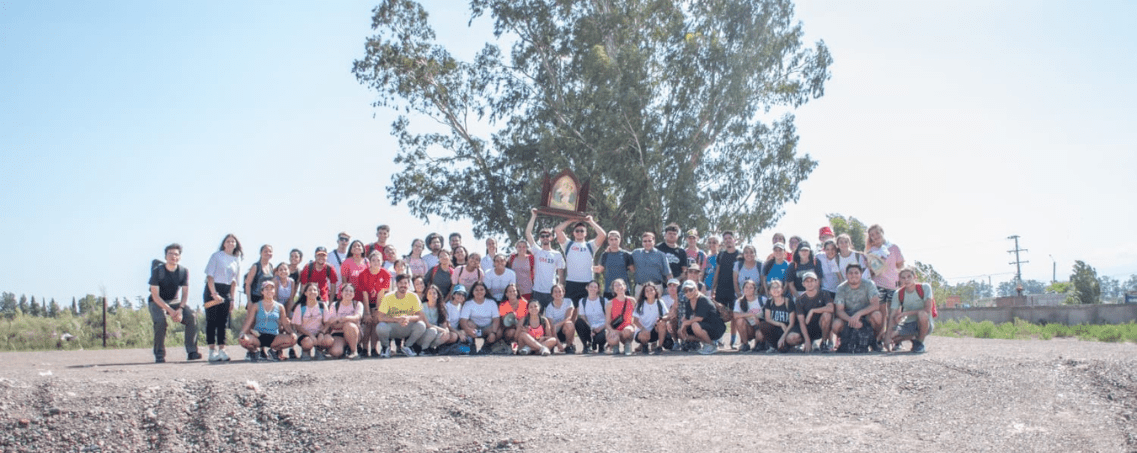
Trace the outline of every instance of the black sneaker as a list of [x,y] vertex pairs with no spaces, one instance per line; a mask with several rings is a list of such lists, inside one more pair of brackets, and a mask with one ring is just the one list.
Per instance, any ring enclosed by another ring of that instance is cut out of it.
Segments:
[[272,362],[277,362],[281,361],[281,358],[276,351],[272,351],[266,355],[266,357],[267,361]]
[[263,348],[259,350],[258,354],[259,354],[258,358],[262,360],[268,360],[268,356],[267,356],[265,351]]
[[912,340],[912,348],[911,353],[922,353],[926,351],[924,344],[920,341],[916,340]]
[[155,363],[165,363],[165,361],[164,357],[155,357]]
[[296,349],[290,348],[289,347],[288,354],[289,359],[297,359],[297,356],[295,350]]
[[256,353],[250,352],[246,352],[246,354],[245,361],[254,363],[258,361],[258,356]]
[[749,343],[748,342],[746,343],[742,343],[737,349],[739,353],[744,353],[749,352],[751,348]]
[[870,344],[869,349],[873,352],[882,352],[883,348],[881,343],[879,340]]
[[202,355],[198,352],[195,351],[190,353],[187,356],[187,361],[199,360],[202,359]]
[[576,350],[574,345],[570,345],[565,347],[564,352],[566,354],[575,354]]

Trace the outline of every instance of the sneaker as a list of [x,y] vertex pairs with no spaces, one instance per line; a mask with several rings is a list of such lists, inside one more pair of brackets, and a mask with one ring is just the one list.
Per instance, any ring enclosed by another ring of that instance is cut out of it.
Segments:
[[198,360],[202,359],[202,355],[199,352],[195,351],[190,353],[187,356],[187,361],[191,361]]
[[224,362],[228,362],[232,359],[228,356],[224,349],[219,349],[218,352],[218,356],[219,360]]
[[744,353],[749,352],[751,348],[749,342],[745,342],[747,343],[742,343],[737,349],[739,353]]
[[217,350],[211,349],[208,354],[208,362],[217,362],[220,360],[217,353]]
[[165,363],[165,361],[164,357],[155,357],[155,363]]
[[697,353],[704,355],[708,355],[716,353],[718,348],[715,343],[706,343]]
[[260,349],[258,353],[259,355],[259,359],[264,360],[268,360],[268,356],[267,356],[265,351],[262,347],[262,349]]
[[655,355],[659,355],[667,348],[661,347],[663,346],[659,346],[657,347],[651,348],[650,354]]
[[874,352],[882,352],[883,348],[881,342],[878,340],[869,345],[869,349]]
[[517,351],[517,355],[527,355],[531,354],[532,350],[529,346],[525,346],[521,348]]
[[315,360],[318,361],[322,361],[327,359],[327,357],[324,351],[320,349],[316,349],[314,354],[315,356]]
[[545,347],[543,346],[540,351],[540,355],[543,356],[548,356],[552,353],[551,352],[548,347]]
[[412,348],[405,346],[401,349],[401,351],[405,357],[414,357],[417,355]]
[[576,353],[576,350],[574,345],[565,346],[564,353],[567,354],[571,355]]
[[829,344],[828,340],[823,340],[820,345],[819,349],[818,350],[823,353],[831,352],[831,348]]
[[352,351],[346,358],[349,360],[357,360],[361,359],[361,357],[359,353],[355,351]]
[[926,349],[923,343],[917,340],[912,340],[912,346],[911,353],[922,353],[926,351]]
[[266,356],[267,360],[270,362],[280,362],[281,360],[281,356],[277,354],[279,353],[276,351],[270,351]]
[[621,346],[618,342],[616,345],[612,347],[612,354],[615,355],[619,355],[621,352]]
[[289,359],[297,359],[297,356],[295,350],[296,349],[290,348],[289,347],[288,354]]
[[624,343],[624,355],[629,356],[633,355],[634,351],[633,345],[632,341],[628,341]]
[[390,358],[391,356],[391,352],[390,348],[384,348],[380,355],[381,358]]
[[256,353],[251,352],[247,352],[246,354],[245,361],[254,363],[258,361],[258,357]]
[[766,346],[765,353],[768,354],[773,354],[777,352],[778,352],[778,350],[776,346],[767,343],[765,346]]
[[301,355],[299,358],[300,361],[308,361],[313,360],[309,351],[305,350],[306,351],[302,351]]

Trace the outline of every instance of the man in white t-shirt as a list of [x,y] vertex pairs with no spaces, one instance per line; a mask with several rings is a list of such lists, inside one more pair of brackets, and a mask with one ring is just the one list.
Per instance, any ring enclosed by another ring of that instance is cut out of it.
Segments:
[[[595,221],[589,214],[583,221],[576,220],[572,225],[572,239],[570,240],[564,232],[565,226],[574,221],[572,219],[566,220],[555,228],[558,243],[564,252],[565,266],[565,297],[575,301],[587,295],[587,284],[593,280],[593,274],[592,267],[596,250],[603,248],[607,233]],[[595,237],[591,242],[586,239],[588,225],[597,233]]]
[[341,269],[343,262],[348,258],[348,246],[350,242],[351,236],[345,232],[338,233],[337,246],[328,256],[328,263],[332,265],[334,269]]
[[539,233],[540,245],[534,240],[533,230],[537,214],[537,209],[531,209],[531,217],[525,230],[526,239],[535,259],[533,274],[533,298],[540,302],[542,309],[552,302],[551,288],[556,283],[563,281],[565,264],[563,255],[551,247],[553,233],[551,228],[543,228]]

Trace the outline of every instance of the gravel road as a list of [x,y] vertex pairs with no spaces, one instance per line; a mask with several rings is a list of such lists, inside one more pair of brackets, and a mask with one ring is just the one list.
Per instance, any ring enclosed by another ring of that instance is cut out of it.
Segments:
[[928,342],[929,352],[857,355],[815,354],[755,355],[723,351],[716,355],[497,357],[428,357],[351,361],[209,364],[180,362],[185,353],[171,348],[167,364],[153,364],[148,350],[1,353],[0,381],[0,448],[5,452],[42,451],[257,451],[481,451],[504,450],[559,451],[896,451],[1137,451],[1137,345],[1060,340],[1036,341],[932,338]]

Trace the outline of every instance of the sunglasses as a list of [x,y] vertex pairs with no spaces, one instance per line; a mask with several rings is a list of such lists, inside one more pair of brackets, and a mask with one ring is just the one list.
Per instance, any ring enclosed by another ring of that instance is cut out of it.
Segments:
[[546,238],[551,236],[550,234],[544,233],[539,235],[540,238]]
[[349,241],[349,238],[345,237],[339,237],[338,240],[340,242],[345,242]]

